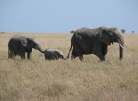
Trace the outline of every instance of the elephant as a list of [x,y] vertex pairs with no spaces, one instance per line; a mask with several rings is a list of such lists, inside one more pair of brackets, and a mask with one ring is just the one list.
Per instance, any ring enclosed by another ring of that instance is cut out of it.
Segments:
[[37,43],[31,38],[30,38],[23,36],[18,36],[16,35],[14,36],[9,40],[8,45],[8,58],[13,58],[18,55],[19,57],[20,55],[21,59],[25,59],[26,58],[25,54],[26,56],[26,52],[27,54],[27,58],[30,59],[32,51],[33,48],[40,51],[40,52],[44,52],[43,51],[38,44],[39,43]]
[[44,51],[43,51],[45,58],[45,60],[53,60],[64,59],[64,55],[63,52],[57,49],[49,49],[51,48],[47,49]]
[[71,57],[71,59],[73,59],[77,57],[79,57],[80,60],[83,61],[83,55],[93,54],[97,56],[100,60],[101,61],[105,61],[105,55],[106,55],[108,50],[108,46],[114,43],[115,42],[119,44],[119,48],[120,54],[119,52],[120,58],[121,61],[123,57],[124,40],[123,35],[122,37],[121,32],[118,28],[110,27],[112,28],[104,27],[99,27],[97,28],[81,28],[74,31],[72,31],[70,32],[74,34],[73,35],[71,39],[71,46],[69,50],[69,52],[67,56],[67,58],[69,58],[71,50],[72,50]]

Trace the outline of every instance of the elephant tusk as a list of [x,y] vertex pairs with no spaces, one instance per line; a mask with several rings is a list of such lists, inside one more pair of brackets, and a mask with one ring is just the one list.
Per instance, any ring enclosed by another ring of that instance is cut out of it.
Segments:
[[124,45],[127,49],[127,45],[125,44]]
[[121,38],[119,41],[118,39],[118,43],[121,48],[124,48],[124,42]]
[[120,44],[118,45],[122,48],[124,48],[124,46]]
[[[119,43],[120,47],[125,48],[127,48],[127,45],[123,42],[125,41],[120,40],[122,41],[119,41]],[[123,44],[124,45],[121,44],[122,42]]]

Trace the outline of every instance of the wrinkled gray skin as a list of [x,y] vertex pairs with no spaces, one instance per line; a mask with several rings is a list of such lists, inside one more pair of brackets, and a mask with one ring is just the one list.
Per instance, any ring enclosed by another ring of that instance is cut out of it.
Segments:
[[46,60],[53,60],[64,59],[64,55],[62,51],[55,49],[47,49],[43,52]]
[[32,51],[32,47],[33,48],[40,51],[41,52],[43,52],[40,47],[33,39],[23,36],[14,36],[9,40],[8,45],[8,58],[13,58],[18,55],[19,57],[20,55],[21,59],[25,59],[26,58],[25,54],[26,55],[27,52],[27,58],[30,59]]
[[83,55],[91,54],[95,54],[101,61],[104,61],[105,59],[105,55],[106,55],[108,50],[107,50],[109,45],[112,43],[113,44],[115,42],[119,44],[119,49],[120,61],[123,57],[123,52],[124,40],[122,36],[120,31],[118,29],[114,28],[99,27],[99,28],[92,29],[88,28],[82,28],[75,31],[71,31],[72,34],[73,32],[73,35],[71,39],[71,46],[67,57],[68,59],[71,51],[72,49],[71,58],[73,59],[77,57],[79,57],[80,60],[83,60]]

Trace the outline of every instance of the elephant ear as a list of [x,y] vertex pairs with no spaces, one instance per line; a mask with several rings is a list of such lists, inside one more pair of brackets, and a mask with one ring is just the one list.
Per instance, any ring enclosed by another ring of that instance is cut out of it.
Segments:
[[28,40],[27,42],[26,38],[22,38],[21,40],[21,44],[25,47],[27,47]]
[[113,32],[112,34],[111,32],[108,28],[104,27],[99,27],[99,29],[98,29],[100,32],[100,40],[106,44],[109,45],[113,42],[112,38],[113,34],[112,36]]
[[28,47],[34,48],[35,46],[39,46],[38,45],[34,40],[33,38],[27,38],[27,41]]

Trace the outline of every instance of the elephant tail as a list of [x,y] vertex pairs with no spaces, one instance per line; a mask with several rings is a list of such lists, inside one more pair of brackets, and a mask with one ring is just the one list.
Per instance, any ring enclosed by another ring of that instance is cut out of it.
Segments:
[[69,58],[70,54],[71,51],[73,46],[72,42],[71,41],[71,46],[69,50],[69,52],[66,58],[67,60]]
[[[71,50],[72,50],[73,47],[74,49],[74,45],[75,47],[77,42],[78,44],[78,35],[74,33],[71,39],[71,46],[69,50],[69,52],[66,58],[67,60],[69,58]],[[72,33],[73,33],[73,32],[72,31]]]
[[8,58],[11,58],[11,51],[8,47]]
[[69,59],[70,53],[73,47],[73,45],[75,37],[74,31],[69,32],[74,34],[73,35],[71,39],[71,44],[67,57],[64,59]]

